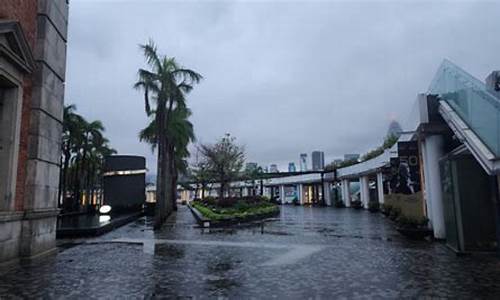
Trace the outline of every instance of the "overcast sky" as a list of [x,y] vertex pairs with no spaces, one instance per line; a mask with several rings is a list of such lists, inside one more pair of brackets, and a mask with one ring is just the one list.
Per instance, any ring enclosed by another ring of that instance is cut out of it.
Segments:
[[146,155],[149,168],[154,171],[155,159],[148,146],[138,142],[137,133],[147,123],[142,94],[132,89],[138,69],[144,66],[144,60],[137,46],[151,38],[158,44],[160,53],[175,57],[183,66],[199,71],[205,78],[187,98],[193,113],[192,120],[198,140],[204,143],[213,142],[228,131],[246,148],[247,161],[255,161],[262,165],[277,163],[283,171],[290,161],[298,162],[300,153],[323,150],[327,163],[345,153],[362,153],[380,144],[392,119],[405,123],[417,93],[426,91],[442,59],[446,57],[483,81],[492,69],[500,69],[500,5],[489,2],[454,2],[375,1],[363,2],[341,1],[260,1],[228,2],[186,1],[111,1],[71,0],[70,5],[66,95],[66,103],[75,103],[80,113],[90,120],[101,119],[112,144],[121,154]]

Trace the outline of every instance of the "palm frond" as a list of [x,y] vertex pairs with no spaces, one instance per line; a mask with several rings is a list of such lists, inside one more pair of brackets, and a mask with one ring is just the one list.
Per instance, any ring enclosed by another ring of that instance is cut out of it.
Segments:
[[141,45],[139,45],[140,49],[142,50],[147,63],[159,72],[163,71],[162,70],[162,65],[161,60],[158,54],[157,53],[157,47],[155,43],[150,39],[147,44]]

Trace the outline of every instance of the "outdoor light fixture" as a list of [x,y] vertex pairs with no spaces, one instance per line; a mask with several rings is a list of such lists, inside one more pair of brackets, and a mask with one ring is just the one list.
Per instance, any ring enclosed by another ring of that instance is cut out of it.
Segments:
[[111,206],[107,205],[102,205],[104,206],[100,207],[99,212],[102,214],[108,214],[111,210]]
[[103,176],[116,176],[133,175],[146,174],[147,170],[146,169],[142,169],[140,170],[127,170],[104,172]]
[[102,215],[100,216],[99,217],[99,223],[104,223],[110,221],[111,217],[108,215]]

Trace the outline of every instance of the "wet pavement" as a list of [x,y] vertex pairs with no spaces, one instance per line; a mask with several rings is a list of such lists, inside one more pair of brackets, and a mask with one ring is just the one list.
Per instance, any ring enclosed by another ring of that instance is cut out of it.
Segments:
[[180,298],[276,298],[297,299],[362,298],[417,298],[434,297],[457,298],[500,298],[500,259],[493,255],[475,255],[458,257],[440,243],[407,241],[395,231],[392,223],[381,215],[350,209],[318,208],[284,206],[279,218],[266,222],[263,229],[259,226],[234,229],[201,229],[196,226],[194,219],[186,207],[181,206],[159,233],[153,234],[148,220],[141,219],[98,238],[81,240],[61,241],[60,252],[55,256],[27,264],[0,271],[0,298],[152,298],[157,297]]

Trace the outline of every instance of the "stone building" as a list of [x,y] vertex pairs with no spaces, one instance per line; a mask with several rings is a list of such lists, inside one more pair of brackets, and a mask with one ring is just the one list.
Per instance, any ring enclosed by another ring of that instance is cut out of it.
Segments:
[[60,158],[60,150],[65,77],[68,6],[68,0],[1,0],[0,7],[0,265],[19,260],[40,256],[55,251],[55,237]]

